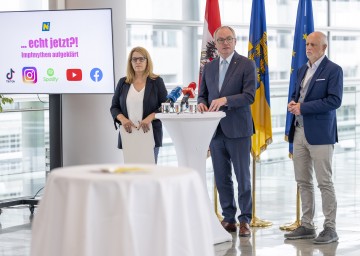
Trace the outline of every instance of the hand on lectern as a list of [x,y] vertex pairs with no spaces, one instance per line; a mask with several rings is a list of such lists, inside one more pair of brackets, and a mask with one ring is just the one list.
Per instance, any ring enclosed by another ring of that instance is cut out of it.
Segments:
[[209,112],[215,112],[220,110],[220,107],[225,106],[227,104],[227,100],[226,97],[221,97],[223,98],[216,99],[212,101],[209,108]]
[[204,104],[203,103],[199,103],[197,106],[198,111],[201,112],[207,112],[208,111],[208,107]]

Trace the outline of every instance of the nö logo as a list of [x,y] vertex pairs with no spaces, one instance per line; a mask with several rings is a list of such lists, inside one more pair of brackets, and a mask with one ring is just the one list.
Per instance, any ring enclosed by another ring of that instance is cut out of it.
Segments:
[[42,31],[50,31],[50,22],[43,22],[42,25]]

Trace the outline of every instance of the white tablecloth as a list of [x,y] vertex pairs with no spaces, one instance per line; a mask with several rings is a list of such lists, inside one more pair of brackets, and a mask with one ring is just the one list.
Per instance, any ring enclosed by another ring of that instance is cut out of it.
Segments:
[[219,111],[220,112],[186,113],[177,114],[175,113],[158,113],[154,116],[162,121],[173,141],[176,151],[178,162],[178,166],[183,167],[188,167],[194,169],[199,172],[199,174],[206,188],[206,164],[207,152],[212,138],[221,118],[226,116],[225,112]]
[[[206,176],[206,161],[207,153],[211,139],[219,123],[220,119],[226,116],[225,112],[218,111],[220,112],[186,113],[177,114],[175,113],[157,113],[155,118],[159,118],[162,121],[173,141],[175,146],[178,162],[178,166],[183,167],[187,167],[196,170],[199,174],[202,180],[205,191],[207,189]],[[220,243],[228,241],[232,241],[232,237],[221,225],[213,210],[212,209],[211,219],[211,223],[214,236],[214,244]],[[210,206],[210,199],[208,198],[208,203]]]
[[211,210],[208,203],[208,197],[204,189],[199,175],[191,169],[150,165],[137,165],[146,171],[122,174],[106,173],[101,173],[99,169],[117,166],[89,165],[56,169],[52,171],[48,178],[44,194],[41,200],[33,222],[32,233],[31,256],[109,256],[113,255],[136,256],[187,256],[214,255],[213,236],[210,218]]

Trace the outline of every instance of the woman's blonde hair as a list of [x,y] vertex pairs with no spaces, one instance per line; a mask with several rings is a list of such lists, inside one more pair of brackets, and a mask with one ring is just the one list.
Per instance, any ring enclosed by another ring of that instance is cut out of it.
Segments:
[[153,63],[149,53],[145,48],[141,47],[134,47],[129,54],[127,62],[127,67],[126,78],[125,82],[129,84],[131,84],[133,81],[135,77],[135,72],[132,65],[132,55],[134,52],[138,52],[139,53],[144,57],[145,57],[147,62],[146,67],[144,71],[144,75],[154,80],[155,79],[159,76],[153,73]]

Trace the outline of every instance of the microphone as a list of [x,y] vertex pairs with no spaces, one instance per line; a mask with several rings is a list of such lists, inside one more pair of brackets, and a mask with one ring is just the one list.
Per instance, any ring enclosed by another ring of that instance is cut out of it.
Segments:
[[181,107],[185,104],[187,107],[188,105],[188,100],[189,98],[193,98],[195,97],[195,93],[194,91],[196,88],[196,84],[195,82],[191,82],[188,86],[188,87],[182,89],[183,97],[181,101]]
[[165,103],[170,103],[170,105],[173,105],[174,101],[175,103],[179,97],[180,97],[182,89],[178,86],[179,87],[175,87],[166,97],[167,99]]

